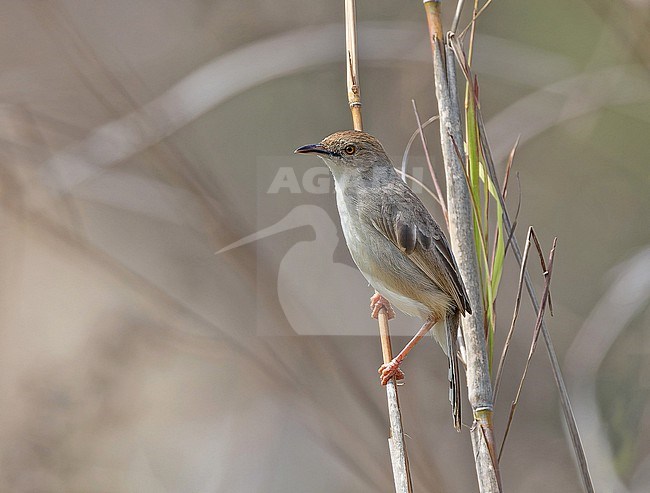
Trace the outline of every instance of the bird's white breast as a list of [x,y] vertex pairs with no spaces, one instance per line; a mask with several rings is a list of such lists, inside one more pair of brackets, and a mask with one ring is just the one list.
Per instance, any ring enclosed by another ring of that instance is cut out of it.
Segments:
[[337,202],[342,228],[350,254],[359,269],[371,286],[386,298],[399,310],[411,316],[417,316],[424,319],[428,317],[431,311],[427,306],[392,289],[381,280],[381,266],[378,261],[385,252],[373,251],[377,247],[381,248],[388,240],[376,229],[371,225],[359,219],[355,201],[353,196],[346,195],[335,179]]

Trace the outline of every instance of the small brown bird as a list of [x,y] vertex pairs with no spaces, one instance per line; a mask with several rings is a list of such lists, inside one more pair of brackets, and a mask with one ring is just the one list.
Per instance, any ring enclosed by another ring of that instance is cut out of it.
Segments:
[[[460,430],[460,393],[457,336],[461,314],[472,313],[467,295],[454,258],[448,243],[440,228],[421,201],[399,177],[379,141],[369,134],[359,131],[341,131],[328,136],[319,143],[298,148],[295,153],[315,153],[324,160],[334,176],[338,210],[345,239],[352,257],[360,271],[379,294],[371,298],[372,315],[376,318],[381,307],[389,308],[386,299],[406,314],[424,319],[425,323],[415,336],[393,360],[379,368],[382,384],[386,385],[391,378],[404,378],[399,367],[405,357],[423,336],[433,328],[432,334],[449,358],[450,398],[455,429]],[[389,318],[395,315],[389,309]]]

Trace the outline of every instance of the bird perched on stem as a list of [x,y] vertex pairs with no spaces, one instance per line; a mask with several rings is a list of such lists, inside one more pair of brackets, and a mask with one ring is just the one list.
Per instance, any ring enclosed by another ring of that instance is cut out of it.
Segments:
[[379,368],[382,384],[386,385],[391,378],[404,378],[399,366],[411,349],[432,329],[432,334],[448,356],[449,364],[450,398],[455,429],[460,430],[460,392],[457,336],[461,316],[471,310],[465,289],[449,244],[437,223],[417,196],[399,177],[379,141],[364,131],[339,131],[323,139],[320,143],[299,147],[294,153],[314,153],[324,160],[334,176],[337,202],[342,227],[348,248],[357,267],[377,292],[371,299],[372,314],[376,318],[381,307],[386,307],[390,319],[395,315],[386,300],[406,314],[424,319],[424,324],[414,337],[393,360]]

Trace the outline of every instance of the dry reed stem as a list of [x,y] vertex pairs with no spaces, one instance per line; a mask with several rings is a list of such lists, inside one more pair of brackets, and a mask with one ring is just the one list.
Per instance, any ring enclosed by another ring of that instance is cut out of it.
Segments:
[[[550,309],[550,287],[555,251],[557,243],[557,236],[554,241],[549,255],[548,270],[544,272],[545,278],[545,284],[540,305],[540,310],[538,314],[534,328],[532,341],[522,376],[519,383],[515,398],[512,402],[505,431],[499,451],[498,459],[501,458],[504,448],[514,416],[533,355],[536,349],[542,323],[547,303]],[[522,263],[522,268],[521,273],[525,272],[525,263]],[[532,236],[536,237],[531,227]],[[540,259],[543,259],[543,255],[540,255]]]
[[455,64],[450,46],[443,42],[445,36],[442,28],[440,1],[425,0],[424,5],[428,24],[433,57],[435,86],[440,118],[440,134],[446,173],[450,239],[472,306],[472,315],[463,318],[463,337],[466,346],[468,398],[472,407],[474,419],[471,432],[479,489],[481,493],[493,493],[501,491],[498,463],[496,459],[492,419],[493,413],[492,393],[484,329],[482,298],[474,240],[472,206],[463,165],[464,157],[457,154],[462,151],[463,138],[456,86]]
[[[585,492],[594,493],[594,487],[585,452],[560,366],[550,334],[543,319],[541,323],[541,334],[545,343],[553,375],[559,395],[562,410],[567,427],[567,431],[571,440],[578,468]],[[490,177],[498,188],[499,183],[490,149],[480,108],[477,108],[477,119],[479,127],[479,136],[481,140],[481,148]],[[511,238],[512,250],[519,265],[522,265],[522,253],[514,233],[514,224],[508,213],[503,196],[499,196],[503,212],[503,220],[505,228]],[[539,314],[540,308],[530,274],[524,268],[524,284],[535,313]]]
[[[412,488],[409,467],[398,396],[396,379],[392,378],[386,385],[390,426],[390,434],[388,439],[396,493],[412,493]],[[358,63],[355,0],[345,0],[346,64],[348,99],[353,121],[353,128],[359,131],[363,130],[360,89],[358,71]],[[393,359],[387,313],[385,308],[381,308],[378,317],[379,328],[383,359],[383,363],[388,363]]]

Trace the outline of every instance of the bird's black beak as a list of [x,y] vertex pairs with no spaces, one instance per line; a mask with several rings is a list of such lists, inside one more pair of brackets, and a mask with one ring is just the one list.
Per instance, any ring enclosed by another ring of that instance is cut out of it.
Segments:
[[331,155],[332,154],[321,145],[323,144],[310,144],[298,148],[293,152],[297,154],[300,153],[315,153],[327,155]]

